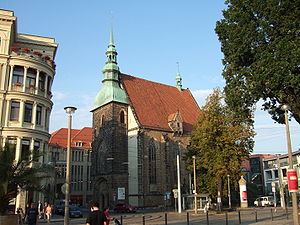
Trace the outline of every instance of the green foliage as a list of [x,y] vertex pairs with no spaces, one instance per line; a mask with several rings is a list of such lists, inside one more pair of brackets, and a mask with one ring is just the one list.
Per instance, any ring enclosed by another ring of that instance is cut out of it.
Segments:
[[199,120],[195,126],[191,135],[190,145],[188,146],[187,161],[188,168],[192,169],[193,165],[192,156],[196,155],[197,181],[197,192],[205,193],[209,193],[214,197],[216,197],[218,185],[220,191],[227,192],[227,175],[230,175],[231,184],[237,184],[241,174],[241,162],[251,153],[253,146],[253,138],[254,134],[252,125],[234,116],[227,106],[223,102],[224,98],[223,94],[219,89],[215,89],[213,93],[208,98],[205,106],[201,108],[201,112],[199,116]]
[[280,123],[284,123],[283,113],[280,109],[280,104],[288,104],[293,117],[300,123],[300,66],[299,62],[300,56],[300,0],[226,0],[227,9],[223,11],[224,18],[217,22],[215,29],[221,43],[221,48],[224,55],[223,63],[225,67],[223,75],[226,81],[225,91],[226,95],[226,101],[230,108],[238,115],[247,118],[256,102],[262,98],[264,101],[263,109],[268,111],[271,115],[273,119]]
[[18,162],[14,161],[15,151],[13,146],[6,146],[2,149],[0,149],[0,214],[3,214],[8,209],[9,201],[16,197],[20,189],[24,190],[28,190],[41,191],[43,188],[40,183],[42,179],[48,177],[48,175],[53,169],[53,167],[38,163],[37,160],[41,155],[36,153],[31,155],[29,152],[24,153],[22,157]]

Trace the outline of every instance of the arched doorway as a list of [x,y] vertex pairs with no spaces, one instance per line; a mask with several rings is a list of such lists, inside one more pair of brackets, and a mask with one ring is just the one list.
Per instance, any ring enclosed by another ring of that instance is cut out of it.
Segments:
[[96,182],[95,189],[95,200],[98,201],[99,204],[101,209],[106,208],[104,207],[109,207],[110,205],[109,190],[108,186],[107,181],[105,178],[101,178]]

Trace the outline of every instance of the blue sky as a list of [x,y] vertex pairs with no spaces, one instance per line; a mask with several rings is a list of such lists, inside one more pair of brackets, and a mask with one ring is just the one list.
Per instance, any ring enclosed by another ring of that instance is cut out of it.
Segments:
[[[62,127],[67,127],[67,118],[63,108],[69,105],[79,108],[74,115],[73,128],[80,128],[91,125],[92,116],[90,112],[93,100],[101,86],[102,68],[104,64],[110,26],[113,22],[115,43],[118,53],[118,62],[121,72],[146,79],[175,86],[175,77],[177,70],[176,61],[180,63],[180,72],[183,78],[183,86],[191,90],[200,106],[204,104],[206,96],[216,87],[223,87],[225,83],[221,75],[223,67],[221,60],[223,55],[220,49],[220,44],[214,31],[216,21],[222,18],[222,11],[225,7],[224,0],[203,1],[195,0],[184,1],[180,0],[143,0],[117,0],[103,1],[99,0],[81,1],[69,1],[53,0],[49,2],[34,0],[19,1],[15,0],[1,0],[0,8],[14,11],[18,19],[17,24],[17,32],[43,36],[54,37],[59,45],[55,61],[57,65],[57,70],[53,85],[54,103],[51,118],[50,133]],[[270,118],[267,113],[260,110],[258,105],[255,117],[255,129],[257,133],[254,153],[287,153],[284,125],[275,124]],[[299,149],[300,141],[300,126],[295,122],[291,120],[291,129],[293,150]]]

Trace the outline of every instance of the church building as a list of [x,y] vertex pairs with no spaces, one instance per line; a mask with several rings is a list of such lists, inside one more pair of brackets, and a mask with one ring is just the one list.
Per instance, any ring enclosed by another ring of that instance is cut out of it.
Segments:
[[192,189],[189,175],[193,172],[185,170],[184,157],[193,126],[197,121],[200,110],[189,89],[182,89],[182,79],[178,71],[176,78],[176,86],[171,86],[143,79],[120,72],[117,62],[117,53],[114,43],[113,34],[111,30],[108,48],[106,52],[106,61],[103,70],[102,86],[95,99],[92,111],[93,117],[93,126],[92,161],[91,175],[94,187],[94,196],[99,202],[102,207],[108,206],[112,207],[119,203],[128,203],[134,206],[141,207],[169,206],[173,203],[170,197],[173,189],[177,189],[177,171],[176,156],[180,155],[180,168],[181,190],[182,194],[190,194]]

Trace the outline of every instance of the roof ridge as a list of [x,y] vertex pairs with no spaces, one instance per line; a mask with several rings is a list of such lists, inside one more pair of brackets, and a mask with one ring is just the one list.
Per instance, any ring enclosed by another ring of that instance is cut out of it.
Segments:
[[[137,79],[146,81],[148,82],[157,84],[170,87],[175,88],[178,90],[175,86],[170,85],[162,83],[149,80],[142,78],[136,77],[128,74],[120,73],[121,76],[127,76],[132,77]],[[186,89],[182,89],[182,91],[188,90]]]

